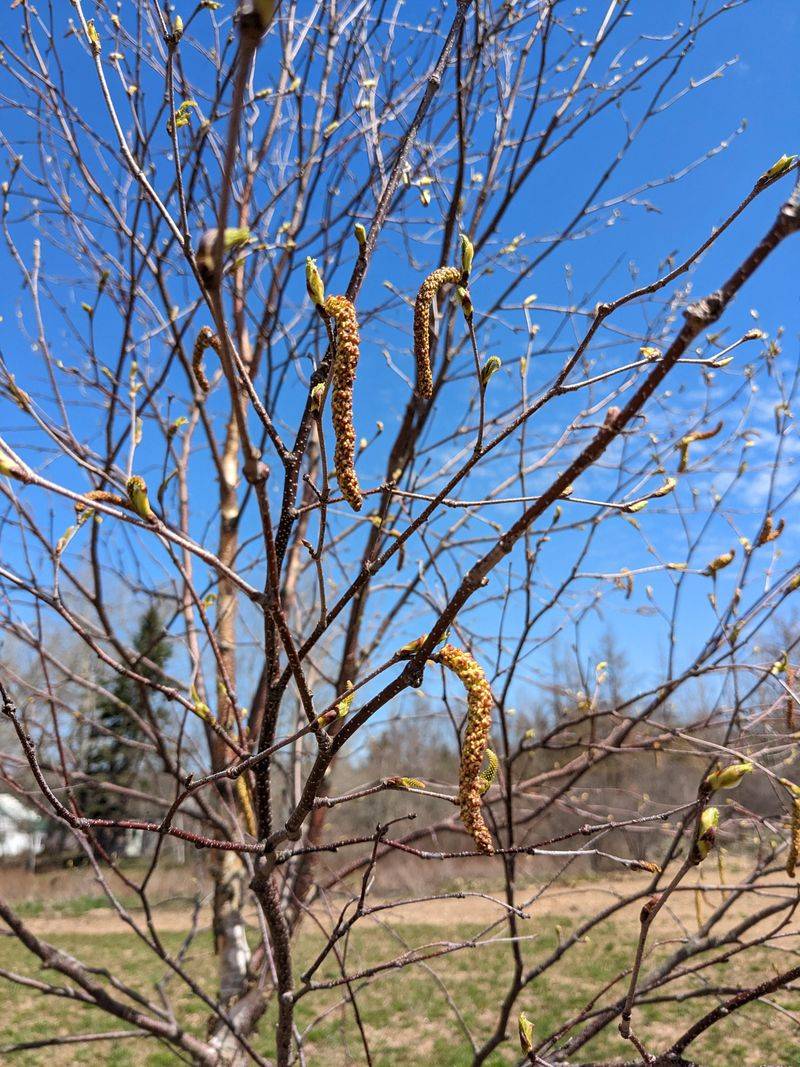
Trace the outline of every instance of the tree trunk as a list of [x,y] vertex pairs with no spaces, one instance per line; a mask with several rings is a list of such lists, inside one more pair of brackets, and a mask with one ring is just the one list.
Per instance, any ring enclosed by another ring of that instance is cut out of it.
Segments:
[[[224,1005],[245,994],[251,953],[246,938],[243,908],[247,892],[248,876],[240,858],[232,852],[219,852],[212,859],[211,870],[214,884],[213,903],[213,922],[215,946],[218,955],[220,996]],[[237,592],[231,581],[221,578],[219,584],[216,623],[216,635],[221,661],[217,670],[217,718],[227,731],[235,727],[234,711],[227,694],[228,686],[235,686],[236,672],[236,625],[238,610]],[[231,415],[227,428],[221,467],[219,557],[228,567],[233,565],[238,545],[239,504],[237,490],[240,439],[235,417]],[[222,769],[231,754],[215,734],[210,734],[213,770]]]
[[220,1000],[226,1005],[243,993],[248,979],[248,968],[251,954],[247,940],[244,918],[244,905],[247,888],[247,873],[239,857],[234,852],[222,851],[216,853],[212,862],[212,873],[214,885],[213,912],[213,925],[215,946],[219,961]]

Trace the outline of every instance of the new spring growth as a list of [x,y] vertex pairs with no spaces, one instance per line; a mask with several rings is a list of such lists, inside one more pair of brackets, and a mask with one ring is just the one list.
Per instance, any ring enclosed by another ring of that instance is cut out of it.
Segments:
[[704,780],[711,793],[721,789],[734,789],[739,785],[746,774],[753,771],[753,763],[744,762],[733,764],[714,771]]
[[[198,270],[205,286],[210,287],[214,281],[215,252],[218,231],[215,227],[203,233],[199,242],[196,257]],[[250,239],[250,231],[246,228],[226,228],[223,235],[223,251],[228,252],[247,243]]]
[[22,411],[26,412],[30,411],[32,404],[31,398],[28,393],[19,387],[15,380],[14,375],[9,375],[7,383],[9,394]]
[[775,540],[781,536],[785,526],[785,521],[782,517],[776,527],[772,515],[768,513],[755,542],[755,547],[759,547]]
[[168,131],[171,135],[173,127],[173,122],[176,129],[191,125],[190,124],[191,111],[197,108],[197,102],[191,98],[183,101],[174,113],[172,122],[168,121],[167,126]]
[[698,865],[705,859],[714,846],[716,838],[716,833],[719,822],[719,810],[715,807],[706,807],[700,817],[697,837],[691,853],[690,860],[693,865]]
[[458,798],[462,822],[475,843],[478,850],[486,854],[493,853],[492,839],[481,812],[481,770],[487,747],[493,700],[489,684],[482,669],[469,653],[452,645],[446,644],[432,658],[453,672],[463,684],[467,694],[467,721],[460,758]]
[[409,777],[394,776],[386,779],[386,784],[391,788],[401,790],[426,790],[426,784],[418,779]]
[[469,324],[474,316],[474,309],[469,291],[464,286],[459,286],[456,291],[456,295],[464,317],[465,321]]
[[143,478],[134,475],[128,481],[126,485],[127,494],[132,507],[136,514],[146,521],[154,521],[155,515],[151,508],[147,492],[147,487]]
[[668,477],[662,486],[651,494],[653,498],[660,498],[669,495],[675,488],[677,484],[677,480],[672,477]]
[[430,358],[430,337],[432,304],[441,289],[447,284],[458,285],[462,279],[462,273],[457,267],[440,267],[427,276],[420,287],[415,301],[413,330],[414,338],[414,349],[416,364],[416,392],[423,399],[430,399],[433,391],[433,383]]
[[523,1054],[527,1056],[533,1050],[533,1026],[525,1013],[521,1012],[518,1019],[518,1028],[520,1047]]
[[346,717],[350,710],[354,700],[355,692],[352,682],[348,681],[346,685],[346,692],[342,699],[336,706],[337,718],[342,718]]
[[306,284],[308,293],[310,298],[317,308],[322,308],[325,302],[324,289],[324,283],[317,267],[316,262],[313,258],[307,256],[306,263]]
[[[84,494],[87,499],[111,505],[130,509],[130,504],[117,494],[102,490],[94,490]],[[76,502],[74,506],[76,514],[79,518],[83,517],[87,517],[87,513],[91,513],[91,509],[81,502]]]
[[367,238],[367,232],[362,223],[356,223],[354,226],[354,233],[360,249],[365,249]]
[[481,386],[485,389],[489,381],[494,374],[501,369],[502,363],[500,357],[493,355],[488,358],[481,369],[480,376]]
[[640,923],[644,924],[650,921],[652,915],[656,908],[659,904],[661,899],[661,894],[654,894],[646,901],[640,912]]
[[192,363],[193,371],[199,387],[204,394],[209,392],[210,384],[205,373],[202,361],[204,353],[208,348],[213,348],[219,355],[220,349],[219,337],[213,332],[209,326],[203,326],[197,338],[193,351]]
[[713,577],[716,573],[729,565],[735,557],[735,550],[733,549],[721,554],[709,563],[704,572],[708,576]]
[[194,713],[203,721],[211,724],[216,722],[207,704],[203,701],[194,685],[190,686],[190,698],[192,701]]
[[689,449],[692,444],[698,441],[703,441],[711,439],[717,435],[721,430],[724,422],[720,421],[714,428],[706,431],[695,431],[684,436],[680,441],[678,445],[678,449],[681,457],[678,469],[679,473],[683,473],[688,469]]
[[[428,637],[427,631],[417,638],[404,645],[394,653],[395,658],[401,658],[405,659],[410,658],[416,654],[424,645]],[[434,647],[438,647],[448,641],[450,632],[449,627],[439,639]]]
[[462,276],[463,274],[462,284],[466,284],[471,272],[474,256],[474,248],[468,236],[464,233],[460,234]]
[[348,681],[346,685],[346,690],[340,701],[331,708],[317,716],[317,723],[321,726],[326,726],[339,719],[345,718],[349,712],[355,696],[355,691],[352,682]]
[[788,155],[784,154],[765,172],[758,179],[757,186],[761,186],[765,184],[781,177],[790,171],[795,165],[798,159],[798,155]]
[[356,512],[361,509],[363,499],[355,469],[355,432],[353,424],[353,388],[360,351],[359,332],[355,309],[352,303],[344,296],[332,296],[325,299],[324,310],[335,323],[332,400],[332,418],[335,436],[334,466],[340,490],[344,498]]
[[23,478],[23,472],[14,460],[0,449],[0,474],[8,477]]
[[98,55],[101,50],[101,44],[99,35],[95,25],[94,19],[88,19],[86,25],[86,32],[93,54]]

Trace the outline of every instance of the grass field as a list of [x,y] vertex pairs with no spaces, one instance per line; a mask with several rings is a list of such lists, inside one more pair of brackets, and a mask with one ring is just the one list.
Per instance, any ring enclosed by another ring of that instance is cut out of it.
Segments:
[[[392,971],[369,984],[352,983],[376,1065],[459,1067],[471,1063],[471,1040],[479,1044],[491,1031],[509,974],[509,948],[503,923],[486,932],[502,912],[488,900],[472,898],[383,913],[384,922],[367,921],[353,933],[345,949],[348,974],[415,949],[481,937],[481,944],[399,971]],[[528,987],[519,1001],[542,1035],[557,1027],[604,985],[618,980],[599,1002],[614,1000],[624,988],[623,973],[631,962],[636,910],[628,910],[594,931],[592,938],[571,950],[559,967]],[[37,934],[89,964],[110,963],[128,982],[152,997],[155,983],[165,980],[165,968],[108,909],[99,907],[105,899],[88,895],[64,900],[54,908],[34,899],[20,904]],[[800,1065],[799,1027],[800,993],[789,991],[770,999],[782,1010],[758,1003],[733,1016],[691,1047],[691,1054],[703,1065],[760,1064]],[[26,989],[6,980],[1,983],[4,1010],[0,1016],[0,1045],[52,1036],[123,1028],[100,1012]],[[341,988],[308,996],[299,1003],[298,1022],[301,1030],[315,1022],[308,1044],[308,1063],[334,1067],[365,1062],[352,1010]],[[581,883],[530,908],[530,918],[521,924],[526,967],[545,957],[583,916],[609,900],[613,884]],[[116,1041],[24,1051],[2,1060],[23,1067],[100,1063],[118,1066],[176,1064],[180,1059],[153,1041]],[[637,1031],[656,1049],[717,1001],[701,996],[675,1004],[650,1004],[637,1009]],[[782,952],[760,950],[704,974],[703,981],[716,985],[755,981],[796,962],[797,938],[781,941]],[[685,892],[655,930],[650,965],[696,928],[694,895]],[[192,943],[187,959],[188,970],[209,990],[213,989],[215,964],[210,933],[205,928]],[[36,961],[10,936],[0,938],[0,968],[58,982],[58,977],[40,970]],[[206,1011],[171,977],[166,984],[182,1023],[200,1034],[205,1029]],[[167,949],[177,951],[185,935],[185,909],[160,909],[157,920]],[[581,1060],[631,1053],[611,1029],[580,1052]],[[308,961],[321,943],[310,921],[303,929],[296,948],[298,961]],[[518,1062],[516,1041],[509,1040],[489,1062],[494,1065]],[[257,1046],[267,1053],[273,1019],[269,1014],[263,1019]],[[338,977],[335,963],[320,970],[319,979]],[[676,984],[682,990],[699,989],[700,979]],[[461,1010],[460,1020],[447,998]]]

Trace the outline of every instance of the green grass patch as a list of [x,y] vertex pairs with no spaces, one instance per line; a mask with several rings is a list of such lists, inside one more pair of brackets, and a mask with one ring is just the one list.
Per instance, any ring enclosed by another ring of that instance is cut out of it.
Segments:
[[[358,927],[339,948],[347,974],[356,976],[349,985],[313,992],[298,1002],[297,1025],[307,1033],[308,1062],[334,1067],[366,1062],[350,996],[355,999],[377,1066],[416,1067],[423,1063],[444,1067],[467,1067],[473,1060],[472,1044],[481,1045],[492,1035],[511,972],[511,947],[501,924],[479,944],[367,980],[358,973],[414,949],[427,953],[476,936],[477,926],[460,924],[441,929],[431,924],[369,924]],[[597,990],[620,976],[630,964],[633,948],[630,924],[605,923],[589,941],[575,945],[556,966],[526,986],[510,1021],[509,1036],[486,1061],[492,1067],[517,1062],[516,1011],[524,1008],[542,1037],[584,1008]],[[131,932],[87,934],[76,921],[75,932],[50,938],[57,946],[93,966],[108,965],[132,986],[154,1000],[156,983],[162,982],[185,1029],[203,1035],[208,1010]],[[692,1047],[691,1053],[707,1067],[749,1062],[800,1064],[800,1048],[791,1019],[755,1004],[719,1026]],[[0,1044],[122,1028],[120,1024],[99,1011],[2,981],[4,1008],[0,1021]],[[133,1040],[19,1052],[11,1062],[17,1067],[102,1063],[120,1067],[162,1067],[180,1060],[153,1040]],[[645,1005],[637,1009],[637,1031],[657,1049],[717,1001],[712,996],[674,1004]],[[544,962],[570,933],[572,920],[548,918],[523,924],[522,958],[526,970]],[[216,963],[210,934],[205,930],[192,942],[185,967],[202,986],[212,993]],[[43,970],[13,937],[0,939],[0,967],[59,984],[60,976]],[[761,951],[735,972],[733,964],[707,972],[707,982],[731,984],[737,976],[753,980],[770,972],[775,957]],[[612,1025],[582,1048],[577,1058],[583,1061],[631,1054]],[[304,928],[295,948],[298,973],[314,959],[321,942],[310,924]],[[263,1019],[255,1045],[269,1056],[275,1015],[270,1009]],[[333,954],[314,975],[317,982],[336,980],[342,973]],[[790,992],[775,998],[790,1011],[800,1011],[800,996]],[[600,999],[600,1005],[610,1003],[625,991],[624,976]],[[166,933],[162,939],[169,952],[177,952],[184,938],[181,933]],[[674,943],[654,949],[645,971],[675,947]]]

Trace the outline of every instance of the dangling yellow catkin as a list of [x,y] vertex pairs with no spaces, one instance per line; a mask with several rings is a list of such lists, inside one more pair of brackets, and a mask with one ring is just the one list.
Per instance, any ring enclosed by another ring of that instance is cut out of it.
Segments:
[[[90,500],[130,509],[130,503],[117,494],[102,490],[94,490],[83,494]],[[77,515],[81,515],[88,507],[81,502],[76,502],[75,506],[75,511]]]
[[702,892],[699,888],[695,888],[694,892],[695,914],[698,930],[702,927],[703,923],[702,908]]
[[792,801],[791,834],[790,845],[787,859],[786,870],[789,877],[794,877],[800,853],[800,797],[794,797]]
[[330,296],[325,300],[324,310],[333,319],[335,327],[332,400],[332,418],[335,436],[334,466],[340,489],[344,498],[356,512],[361,509],[363,499],[355,469],[355,433],[353,423],[353,388],[360,351],[358,324],[355,309],[351,301],[343,296]]
[[251,836],[257,836],[257,825],[251,797],[250,787],[243,774],[236,779],[235,786],[235,790],[241,806],[247,830]]
[[447,284],[458,284],[462,278],[462,271],[455,267],[441,267],[429,274],[421,285],[416,298],[414,310],[414,349],[416,361],[416,389],[419,396],[424,399],[430,399],[433,391],[433,382],[430,357],[430,327],[432,302],[442,287]]
[[209,326],[204,326],[201,330],[194,345],[192,361],[193,371],[198,384],[203,393],[209,393],[210,385],[202,363],[203,355],[206,349],[210,347],[219,353],[220,345],[219,339]]
[[791,691],[786,694],[785,703],[786,730],[789,732],[794,732],[795,726],[795,702],[793,694],[795,690],[796,675],[794,667],[789,663],[787,663],[786,672],[786,682],[787,688]]
[[448,644],[443,646],[433,658],[454,673],[463,684],[467,693],[468,711],[466,728],[461,751],[458,797],[462,822],[472,837],[479,851],[490,854],[494,851],[490,833],[484,821],[481,809],[482,784],[481,769],[486,751],[490,727],[493,700],[491,690],[483,670],[468,652]]

